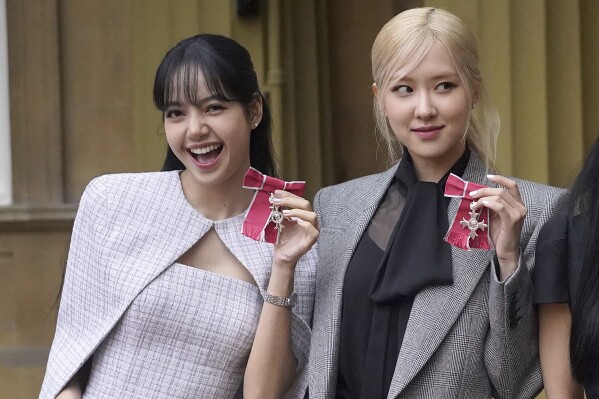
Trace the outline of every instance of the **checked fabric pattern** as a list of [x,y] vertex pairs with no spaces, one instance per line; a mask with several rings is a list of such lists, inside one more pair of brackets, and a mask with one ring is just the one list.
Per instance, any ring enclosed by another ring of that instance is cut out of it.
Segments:
[[[517,179],[519,189],[528,211],[521,234],[521,255],[519,267],[506,281],[498,282],[493,258],[496,252],[477,249],[466,251],[452,247],[453,284],[426,288],[416,295],[390,387],[389,398],[480,398],[513,399],[534,397],[542,387],[538,355],[536,315],[532,301],[532,285],[530,274],[535,266],[534,255],[537,236],[544,222],[554,213],[556,203],[565,190]],[[313,203],[321,226],[318,251],[319,256],[310,362],[310,399],[332,399],[335,395],[339,357],[339,340],[344,277],[348,263],[357,244],[396,173],[397,165],[385,172],[354,180],[319,191]],[[494,186],[486,179],[487,169],[472,150],[463,179],[487,186]],[[455,217],[460,199],[453,197],[448,209],[448,222]]]
[[[230,335],[237,334],[241,352],[236,354],[240,359],[247,358],[247,340],[260,307],[259,293],[267,288],[272,261],[272,244],[254,241],[240,234],[243,215],[226,220],[214,222],[205,218],[189,205],[183,193],[178,172],[166,172],[106,175],[92,180],[83,194],[74,226],[56,328],[40,398],[54,398],[91,355],[99,357],[98,367],[119,367],[101,359],[111,350],[117,363],[119,354],[132,350],[151,364],[158,358],[171,360],[166,373],[155,373],[151,370],[139,371],[127,381],[131,384],[126,395],[117,397],[140,398],[166,397],[148,393],[165,389],[156,385],[173,386],[173,369],[182,370],[190,362],[204,363],[207,369],[194,371],[196,388],[211,392],[213,381],[228,379],[238,381],[239,359],[229,359],[221,350],[232,347]],[[237,320],[224,320],[211,303],[195,304],[192,298],[206,301],[218,299],[226,302],[239,288],[237,283],[205,276],[193,275],[203,282],[181,284],[180,266],[172,264],[213,227],[230,252],[252,273],[258,287],[241,289],[240,296],[245,299],[244,314],[228,312],[228,316]],[[286,397],[303,398],[307,385],[306,367],[311,333],[310,329],[313,304],[316,254],[314,248],[297,264],[294,289],[298,295],[298,304],[293,308],[292,343],[298,362],[296,383]],[[176,332],[155,318],[157,313],[164,312],[164,317],[174,322],[181,309],[175,309],[177,301],[166,307],[166,299],[151,298],[172,291],[179,292],[179,304],[198,312],[190,322],[204,323],[193,338],[190,331],[180,331],[178,339],[189,340],[190,344],[185,353],[169,358],[167,351],[186,348],[182,342],[174,343]],[[147,342],[138,340],[139,345],[128,346],[119,341],[124,335],[146,333],[155,348],[152,353],[142,353]],[[202,333],[210,328],[225,330],[223,342],[211,352],[212,340]],[[167,397],[179,398],[198,397],[180,393]],[[135,323],[147,323],[136,331],[129,331]]]

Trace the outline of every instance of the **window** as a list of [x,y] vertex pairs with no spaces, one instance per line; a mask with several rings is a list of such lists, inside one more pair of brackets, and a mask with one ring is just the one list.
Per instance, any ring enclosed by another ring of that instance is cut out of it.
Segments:
[[10,122],[9,110],[8,67],[7,30],[6,17],[6,7],[5,0],[0,0],[0,205],[9,205],[12,201],[12,184],[11,161]]

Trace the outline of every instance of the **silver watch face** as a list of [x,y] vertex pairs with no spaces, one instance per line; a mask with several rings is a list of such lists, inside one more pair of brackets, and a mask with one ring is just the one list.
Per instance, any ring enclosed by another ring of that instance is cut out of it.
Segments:
[[297,295],[296,293],[292,293],[285,301],[286,302],[285,306],[289,307],[293,307],[296,304],[297,300]]

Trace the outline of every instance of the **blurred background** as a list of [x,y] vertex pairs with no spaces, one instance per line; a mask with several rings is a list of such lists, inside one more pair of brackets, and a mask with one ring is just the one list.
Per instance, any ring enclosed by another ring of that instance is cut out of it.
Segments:
[[0,398],[37,398],[53,333],[59,288],[77,203],[88,180],[103,173],[160,170],[166,147],[160,115],[152,106],[152,87],[155,70],[165,52],[183,38],[202,32],[226,34],[243,44],[251,52],[260,82],[272,109],[275,128],[275,145],[284,178],[308,181],[308,199],[321,187],[385,169],[387,165],[386,151],[376,143],[372,110],[370,51],[375,36],[386,21],[404,9],[421,6],[443,7],[462,17],[477,35],[488,93],[500,112],[502,124],[497,162],[500,173],[567,188],[584,155],[599,134],[599,45],[599,2],[592,0],[371,0],[0,0],[0,388]]

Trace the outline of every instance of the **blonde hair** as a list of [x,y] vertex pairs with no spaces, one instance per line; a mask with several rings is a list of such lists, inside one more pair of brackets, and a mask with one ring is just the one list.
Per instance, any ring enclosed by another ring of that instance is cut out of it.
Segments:
[[374,99],[374,114],[378,131],[387,145],[391,163],[397,161],[403,152],[403,148],[393,133],[385,116],[382,96],[388,89],[392,76],[399,71],[404,76],[417,66],[437,42],[441,43],[445,48],[467,93],[470,110],[469,122],[465,136],[469,147],[479,155],[490,171],[494,168],[497,135],[499,131],[499,119],[497,111],[486,98],[479,67],[479,58],[475,36],[458,17],[445,10],[426,7],[407,10],[397,15],[385,24],[375,39],[372,49],[372,75],[379,94]]

